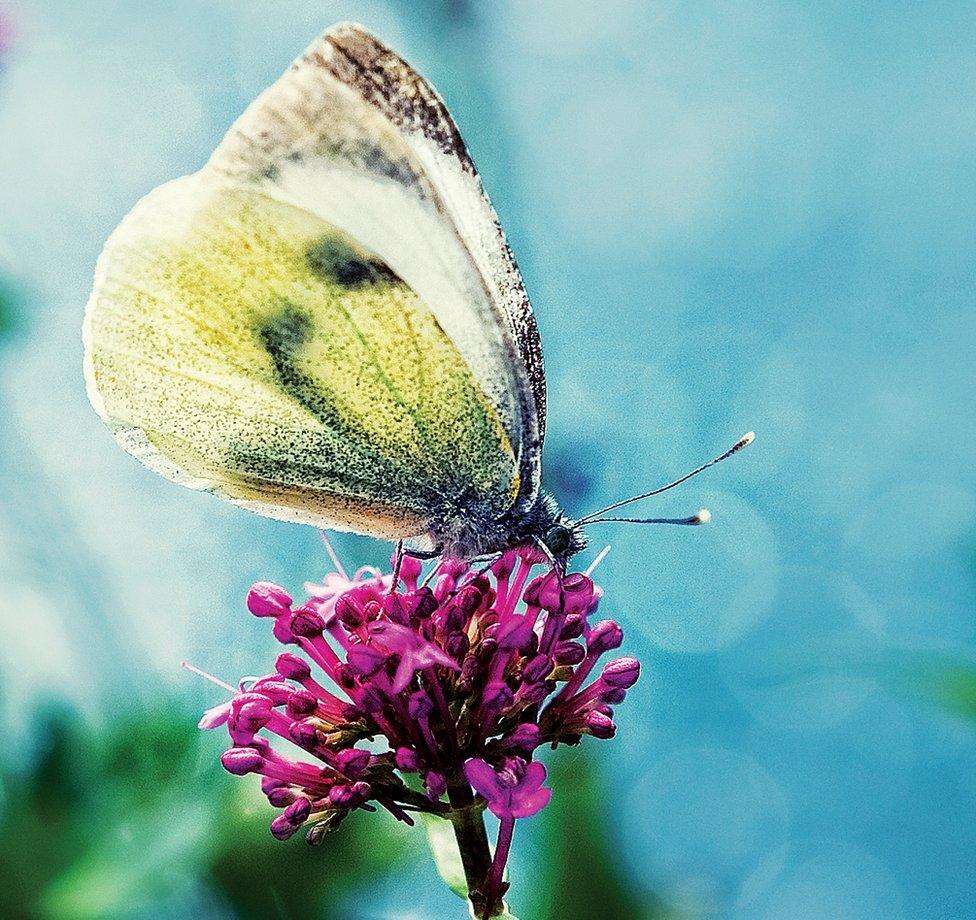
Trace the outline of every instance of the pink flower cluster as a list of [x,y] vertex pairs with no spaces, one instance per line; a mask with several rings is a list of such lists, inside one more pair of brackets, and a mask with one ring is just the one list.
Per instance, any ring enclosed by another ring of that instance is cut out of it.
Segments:
[[[406,556],[396,581],[374,569],[362,569],[351,579],[331,573],[322,585],[306,584],[307,600],[297,605],[283,588],[264,582],[252,586],[246,604],[253,615],[271,620],[276,639],[296,649],[279,654],[272,673],[244,684],[231,700],[205,713],[201,728],[227,726],[233,746],[222,755],[223,766],[233,774],[259,773],[269,802],[281,811],[270,826],[275,837],[287,838],[305,824],[313,844],[352,810],[384,808],[409,824],[411,810],[450,815],[454,810],[483,804],[505,823],[537,813],[550,801],[544,765],[532,759],[540,745],[579,742],[583,734],[608,739],[615,733],[613,710],[640,676],[635,658],[614,658],[591,680],[599,660],[622,643],[622,629],[612,620],[593,621],[602,594],[587,575],[544,571],[532,577],[541,560],[534,549],[509,550],[488,569],[443,558],[421,583],[421,563]],[[268,743],[275,736],[299,747],[309,758],[291,756]]]

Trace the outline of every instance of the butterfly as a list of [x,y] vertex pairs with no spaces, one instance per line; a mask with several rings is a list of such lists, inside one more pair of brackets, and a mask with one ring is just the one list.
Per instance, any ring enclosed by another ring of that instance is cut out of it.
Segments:
[[[519,271],[457,127],[432,85],[358,24],[338,24],[321,36],[237,119],[202,170],[162,185],[140,201],[111,235],[99,259],[84,322],[85,372],[89,399],[122,447],[158,474],[270,517],[404,542],[414,555],[471,558],[534,542],[560,569],[585,543],[584,526],[606,512],[657,491],[620,502],[579,520],[570,519],[540,487],[540,459],[546,425],[546,384],[538,330]],[[677,523],[702,523],[702,514]]]

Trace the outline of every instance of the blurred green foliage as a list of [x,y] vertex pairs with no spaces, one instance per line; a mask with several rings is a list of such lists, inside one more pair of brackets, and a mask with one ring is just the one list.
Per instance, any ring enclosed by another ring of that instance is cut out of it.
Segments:
[[13,327],[14,323],[14,313],[13,296],[6,283],[0,277],[0,339],[4,339]]
[[[5,920],[108,920],[136,915],[156,917],[155,906],[164,902],[197,904],[188,914],[198,915],[201,897],[243,920],[306,918],[350,920],[356,895],[387,876],[408,877],[426,858],[423,832],[399,825],[385,815],[354,815],[315,849],[296,839],[282,843],[272,838],[267,827],[273,814],[251,777],[244,781],[226,774],[218,767],[216,739],[197,731],[193,715],[173,703],[146,716],[131,717],[99,731],[64,711],[37,719],[41,748],[28,770],[9,763],[0,770],[0,882]],[[543,815],[543,840],[527,886],[514,888],[516,914],[536,920],[591,920],[595,917],[626,917],[635,920],[663,920],[673,916],[644,891],[636,889],[617,865],[608,818],[592,760],[578,748],[556,757],[551,782],[560,793]]]
[[569,749],[561,748],[551,760],[549,783],[555,791],[551,802],[537,820],[544,821],[542,844],[536,848],[537,864],[530,875],[540,883],[530,888],[513,887],[512,908],[519,917],[543,920],[592,920],[596,918],[626,918],[630,920],[677,920],[678,916],[651,893],[636,886],[621,864],[614,839],[611,806],[600,780],[598,767],[584,746]]
[[6,338],[16,327],[17,317],[16,300],[13,287],[4,279],[0,276],[0,341]]
[[356,888],[388,873],[406,872],[424,855],[404,838],[409,832],[384,816],[355,815],[316,849],[307,846],[298,838],[285,844],[272,839],[267,826],[273,814],[251,780],[242,782],[219,769],[214,741],[196,730],[193,716],[173,706],[143,718],[133,718],[99,734],[64,715],[43,720],[38,729],[47,742],[27,774],[8,765],[0,774],[0,886],[5,920],[99,920],[149,912],[162,899],[194,898],[202,889],[240,918],[350,918],[349,903]]
[[946,712],[976,722],[976,662],[954,655],[913,651],[896,654],[895,659],[900,666],[894,673],[894,686],[936,706]]

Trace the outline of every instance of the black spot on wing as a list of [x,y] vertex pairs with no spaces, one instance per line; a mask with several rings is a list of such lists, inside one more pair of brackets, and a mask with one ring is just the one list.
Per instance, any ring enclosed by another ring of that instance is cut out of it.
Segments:
[[319,277],[347,288],[358,288],[369,284],[390,283],[400,281],[395,273],[380,260],[365,257],[338,236],[325,236],[314,243],[307,252],[306,259],[311,270]]
[[385,453],[381,444],[377,444],[349,412],[304,369],[303,348],[316,336],[314,317],[291,302],[283,301],[262,319],[256,330],[258,338],[271,360],[276,383],[283,391],[322,425],[341,438],[346,449],[353,455],[360,474],[356,475],[341,459],[326,453],[329,448],[323,440],[320,457],[316,448],[310,448],[311,459],[301,460],[297,457],[275,458],[265,450],[257,450],[243,444],[231,445],[229,460],[232,469],[247,470],[272,481],[287,482],[300,470],[303,480],[314,483],[330,470],[335,480],[363,495],[390,498],[395,494],[392,484],[414,495],[416,500],[430,505],[439,499],[438,491],[416,480],[410,469]]
[[331,396],[317,385],[315,380],[301,369],[301,349],[312,337],[315,328],[313,318],[289,302],[284,302],[280,307],[265,317],[257,329],[258,338],[271,359],[277,382],[285,392],[324,425],[341,434],[347,431],[348,425]]
[[393,159],[380,147],[363,142],[359,147],[359,153],[364,167],[370,171],[384,176],[401,185],[408,187],[414,187],[418,185],[418,177],[409,163],[405,158]]

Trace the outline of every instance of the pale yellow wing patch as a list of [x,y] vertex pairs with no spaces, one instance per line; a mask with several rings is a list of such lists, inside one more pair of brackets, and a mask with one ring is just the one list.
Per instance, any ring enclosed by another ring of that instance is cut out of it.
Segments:
[[208,169],[316,214],[349,234],[383,259],[427,303],[462,355],[501,419],[518,458],[522,475],[521,506],[531,506],[539,488],[539,459],[545,423],[545,382],[538,332],[517,267],[455,123],[434,88],[409,65],[360,26],[340,22],[310,44],[279,79],[248,106],[211,157]]
[[423,300],[375,256],[324,219],[294,205],[218,180],[207,171],[163,186],[142,201],[111,238],[102,257],[86,318],[86,369],[92,402],[126,448],[159,472],[190,486],[208,489],[264,514],[391,537],[425,534],[430,521],[475,504],[483,514],[500,515],[510,507],[519,486],[516,456],[501,420],[466,363]]

